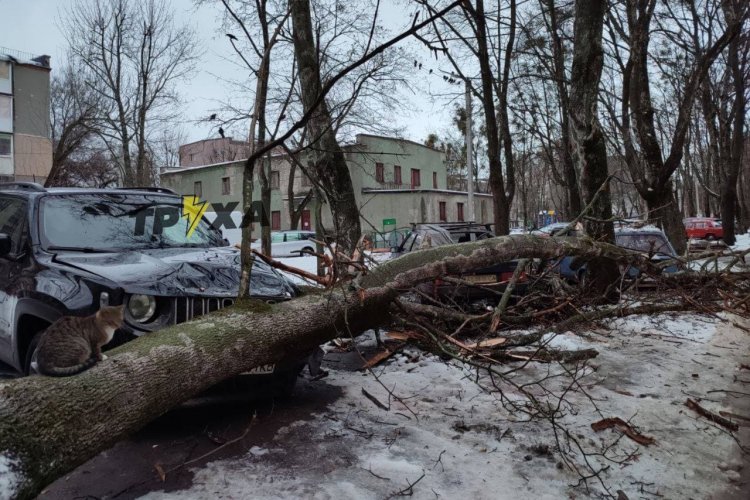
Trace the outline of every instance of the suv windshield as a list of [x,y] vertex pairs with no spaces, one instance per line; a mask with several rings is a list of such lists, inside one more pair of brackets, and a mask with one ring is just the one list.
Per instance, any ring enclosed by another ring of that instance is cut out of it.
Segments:
[[193,232],[188,237],[189,220],[182,216],[181,198],[173,196],[157,195],[100,193],[102,194],[77,194],[61,196],[46,196],[42,198],[39,225],[41,237],[46,249],[79,249],[93,251],[106,251],[157,248],[190,247],[213,247],[225,245],[219,232],[214,229],[204,220],[199,221]]

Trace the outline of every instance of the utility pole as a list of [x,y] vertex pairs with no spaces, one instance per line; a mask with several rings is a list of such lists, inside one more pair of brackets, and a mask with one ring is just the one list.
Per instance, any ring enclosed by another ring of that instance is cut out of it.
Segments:
[[465,84],[465,95],[466,117],[465,131],[466,153],[467,157],[466,161],[467,171],[468,211],[468,222],[475,222],[474,203],[473,167],[473,151],[472,120],[472,111],[471,88],[468,78],[464,80]]

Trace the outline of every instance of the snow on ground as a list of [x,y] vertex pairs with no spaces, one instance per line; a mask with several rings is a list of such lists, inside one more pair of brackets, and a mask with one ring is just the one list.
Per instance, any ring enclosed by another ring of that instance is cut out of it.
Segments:
[[734,251],[740,251],[750,249],[750,233],[746,233],[742,234],[737,234],[736,239],[735,245],[731,247]]
[[21,479],[15,470],[17,464],[10,458],[3,454],[0,454],[0,499],[13,498],[21,482]]
[[[278,431],[273,439],[241,458],[214,461],[196,470],[190,490],[148,493],[147,499],[198,498],[256,498],[377,499],[401,492],[415,499],[452,498],[492,499],[605,497],[603,487],[594,479],[588,481],[588,491],[573,471],[563,464],[551,426],[545,422],[529,422],[504,408],[499,393],[486,390],[491,381],[467,367],[409,348],[375,369],[376,374],[331,370],[329,377],[320,382],[341,388],[343,395],[311,420],[301,420]],[[606,463],[593,456],[588,459],[596,466],[610,465],[600,476],[613,495],[620,489],[630,498],[742,498],[738,488],[743,462],[733,436],[683,406],[689,396],[710,410],[750,415],[750,402],[725,391],[747,392],[738,381],[740,363],[748,363],[750,335],[728,323],[693,314],[634,317],[612,321],[606,329],[559,335],[545,339],[558,348],[596,348],[600,353],[578,385],[570,390],[561,423],[587,451],[596,452],[614,443],[620,435],[613,429],[595,433],[589,425],[605,417],[621,417],[657,441],[646,448],[623,436],[608,452],[623,463]],[[518,383],[562,372],[560,365],[532,363],[514,377]],[[581,466],[583,457],[563,445],[565,457]],[[742,426],[737,439],[747,445],[750,432]],[[366,390],[390,410],[381,409],[362,393]],[[503,385],[505,396],[518,401],[517,391]],[[547,387],[562,389],[563,379],[550,379]],[[386,388],[402,400],[390,397]],[[597,405],[582,395],[584,390]]]
[[[276,259],[276,260],[285,264],[308,272],[314,274],[317,272],[317,257],[311,256],[307,256],[280,258]],[[391,258],[390,252],[382,252],[369,254],[372,260],[368,262],[371,265],[386,261]],[[293,274],[279,271],[297,284],[312,285],[313,283]]]

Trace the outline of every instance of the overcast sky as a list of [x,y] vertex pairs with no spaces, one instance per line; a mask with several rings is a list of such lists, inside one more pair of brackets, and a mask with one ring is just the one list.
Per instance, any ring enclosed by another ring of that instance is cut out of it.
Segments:
[[[247,77],[247,73],[224,59],[230,50],[223,32],[220,27],[220,11],[218,6],[205,6],[197,10],[192,0],[171,0],[177,20],[193,25],[204,51],[192,80],[179,84],[178,90],[183,97],[183,127],[190,142],[217,135],[216,131],[198,121],[209,115],[229,93],[229,89],[217,81],[216,75],[239,79]],[[52,68],[59,68],[64,60],[66,49],[66,41],[59,28],[61,14],[71,0],[0,0],[0,27],[0,46],[40,55],[45,54],[52,56]],[[445,99],[434,101],[429,96],[430,86],[436,86],[439,91],[442,84],[437,77],[423,78],[417,83],[418,89],[411,100],[414,112],[393,117],[395,121],[405,129],[404,137],[420,142],[431,132],[440,132],[449,126],[449,118]],[[385,19],[392,19],[393,29],[397,29],[403,19],[412,12],[400,12],[398,8],[392,8]]]

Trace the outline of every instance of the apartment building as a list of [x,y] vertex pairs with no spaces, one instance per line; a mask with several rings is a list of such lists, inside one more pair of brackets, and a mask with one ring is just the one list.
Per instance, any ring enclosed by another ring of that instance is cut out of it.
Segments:
[[[361,216],[363,232],[385,232],[419,222],[468,221],[469,213],[467,192],[449,188],[444,152],[409,140],[365,134],[358,134],[354,143],[343,146]],[[290,208],[300,209],[300,203],[308,202],[300,211],[298,229],[315,229],[314,196],[310,198],[311,183],[300,167],[292,168],[292,160],[285,153],[272,154],[270,183],[272,192],[269,220],[273,230],[292,229]],[[185,195],[195,194],[206,200],[223,204],[235,203],[241,212],[243,160],[168,170],[161,174],[161,184]],[[492,222],[491,194],[476,192],[474,200],[474,219],[478,222]],[[325,204],[320,212],[324,227],[332,228],[331,213]],[[255,179],[253,200],[260,199],[259,182]],[[303,153],[296,158],[297,165],[307,165],[308,161]]]
[[50,129],[50,57],[45,55],[38,56],[11,49],[0,47],[0,180],[30,181],[44,183],[52,165],[52,145]]

